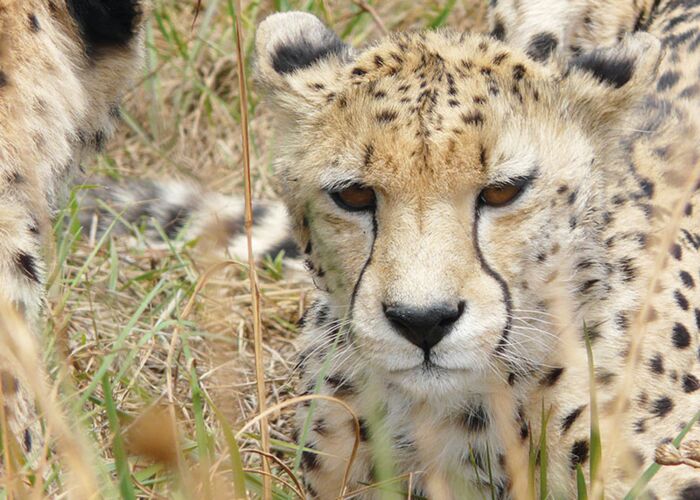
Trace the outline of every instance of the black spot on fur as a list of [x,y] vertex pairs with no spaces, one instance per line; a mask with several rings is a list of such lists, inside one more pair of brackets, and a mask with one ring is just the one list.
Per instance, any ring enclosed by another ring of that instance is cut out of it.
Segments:
[[388,110],[384,110],[379,112],[376,116],[376,120],[380,123],[391,123],[397,118],[398,114],[397,112]]
[[677,84],[680,78],[680,73],[670,70],[663,73],[659,78],[657,85],[657,91],[663,91],[671,88]]
[[556,48],[558,44],[558,40],[555,34],[543,32],[533,36],[528,45],[527,50],[527,54],[533,59],[537,61],[545,61],[552,53]]
[[302,464],[305,470],[309,471],[318,469],[320,465],[318,457],[316,453],[309,451],[304,451],[301,458]]
[[700,500],[700,482],[696,481],[691,482],[685,487],[684,487],[677,498],[677,500]]
[[665,416],[672,411],[674,406],[673,401],[668,397],[664,396],[655,400],[652,405],[652,414],[660,418]]
[[513,66],[512,75],[513,73],[513,78],[517,81],[522,80],[525,75],[526,71],[525,67],[521,64],[517,64]]
[[671,254],[675,259],[680,261],[682,258],[682,249],[680,245],[676,243],[671,246],[670,251]]
[[690,335],[687,329],[683,324],[679,323],[675,323],[673,328],[672,335],[672,339],[674,346],[680,349],[686,349],[690,344]]
[[0,88],[1,88],[5,87],[8,83],[8,79],[6,73],[5,73],[2,71],[0,71]]
[[[290,258],[294,259],[300,256],[299,248],[295,241],[291,238],[287,238],[269,250],[266,255],[273,259],[276,258],[283,250],[285,258]],[[306,248],[310,248],[311,242]],[[310,251],[305,253],[310,254]]]
[[602,83],[611,85],[616,88],[624,86],[632,77],[634,70],[634,60],[612,56],[599,50],[594,51],[575,56],[569,64],[569,69],[573,68],[582,70],[591,74],[595,77]]
[[562,433],[567,432],[586,407],[586,405],[584,404],[574,410],[570,413],[562,420],[561,427]]
[[618,312],[615,316],[615,323],[618,328],[623,331],[627,330],[629,326],[629,320],[627,316],[624,312]]
[[468,114],[462,114],[461,118],[466,125],[478,125],[476,126],[482,125],[484,120],[483,116],[480,112],[476,111]]
[[700,388],[700,382],[696,376],[691,374],[686,374],[683,378],[683,388],[686,393],[694,392]]
[[24,448],[26,452],[31,452],[32,448],[32,439],[31,434],[29,429],[28,428],[24,430],[23,438],[23,442]]
[[582,440],[576,441],[572,447],[570,454],[570,464],[572,469],[576,469],[576,466],[584,463],[588,458],[589,449],[588,440]]
[[497,55],[493,59],[492,63],[497,66],[501,64],[508,56],[508,54],[506,53],[501,53]]
[[339,396],[345,396],[353,394],[355,391],[354,385],[350,381],[345,378],[341,376],[336,374],[337,375],[330,375],[326,376],[325,381],[328,386],[333,390],[334,395]]
[[500,19],[495,22],[493,30],[491,32],[491,36],[496,39],[500,41],[504,41],[506,36],[505,27],[502,21]]
[[360,437],[361,441],[368,441],[370,436],[369,432],[369,428],[367,423],[365,419],[361,418],[359,418]]
[[35,257],[27,253],[21,252],[16,257],[16,262],[19,268],[26,277],[35,282],[39,283],[40,279],[37,261]]
[[365,167],[369,166],[372,160],[372,159],[374,152],[374,147],[371,143],[365,146],[365,151],[363,163]]
[[656,374],[663,374],[665,370],[664,371],[663,359],[661,354],[657,353],[650,359],[649,364],[652,372]]
[[478,432],[485,430],[487,428],[489,420],[485,409],[481,404],[475,408],[468,408],[464,413],[462,421],[469,431]]
[[529,436],[529,425],[521,411],[520,410],[518,415],[520,420],[520,437],[522,441],[525,441]]
[[679,274],[680,278],[683,283],[683,285],[687,288],[691,289],[695,287],[694,281],[692,277],[689,273],[685,271],[681,271]]
[[689,303],[687,299],[680,291],[681,290],[675,290],[674,293],[674,299],[679,307],[683,310],[687,311],[689,307]]
[[550,370],[541,380],[540,384],[544,386],[550,387],[556,384],[559,379],[564,371],[564,368],[558,367],[560,368],[555,368]]
[[125,45],[132,40],[135,35],[138,23],[142,14],[139,0],[67,0],[67,6],[71,15],[75,20],[84,42],[86,51],[90,56],[94,56],[102,49]]
[[34,32],[32,33],[37,33],[41,30],[41,26],[37,17],[34,13],[30,13],[28,17],[30,31]]

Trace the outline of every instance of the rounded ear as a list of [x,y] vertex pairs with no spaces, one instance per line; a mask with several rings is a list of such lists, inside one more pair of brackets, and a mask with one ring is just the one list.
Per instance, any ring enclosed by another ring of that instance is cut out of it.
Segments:
[[285,103],[292,106],[314,103],[321,87],[334,79],[338,72],[351,58],[352,49],[344,43],[316,17],[310,14],[301,12],[275,13],[266,18],[258,27],[255,40],[256,52],[255,79],[258,85],[280,103]]
[[658,39],[649,34],[643,32],[628,35],[616,45],[597,49],[579,54],[571,58],[562,77],[562,82],[568,99],[591,111],[596,119],[611,117],[626,111],[642,97],[656,80],[658,67],[662,58],[661,44]]

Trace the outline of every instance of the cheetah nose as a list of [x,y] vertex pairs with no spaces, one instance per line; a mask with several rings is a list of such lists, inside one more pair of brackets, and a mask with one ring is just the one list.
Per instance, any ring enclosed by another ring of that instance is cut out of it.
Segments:
[[451,303],[442,303],[434,304],[428,307],[417,307],[401,304],[383,305],[384,314],[392,325],[404,338],[423,350],[426,354],[448,334],[452,326],[463,314],[465,307],[465,301]]

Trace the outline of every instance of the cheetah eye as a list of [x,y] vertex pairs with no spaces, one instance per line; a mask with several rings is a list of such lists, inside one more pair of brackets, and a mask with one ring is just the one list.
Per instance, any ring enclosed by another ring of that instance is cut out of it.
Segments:
[[348,211],[369,211],[374,210],[376,203],[376,195],[373,189],[359,184],[353,184],[339,191],[329,193],[334,202],[340,207]]
[[498,208],[506,206],[516,200],[530,182],[531,178],[525,177],[512,179],[506,183],[504,183],[488,186],[482,190],[479,196],[480,203],[489,207]]

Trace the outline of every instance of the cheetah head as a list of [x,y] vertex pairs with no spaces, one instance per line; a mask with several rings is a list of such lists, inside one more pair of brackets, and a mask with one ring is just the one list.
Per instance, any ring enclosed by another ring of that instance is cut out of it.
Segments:
[[558,338],[547,314],[553,293],[547,293],[549,283],[560,283],[555,293],[567,295],[579,315],[595,297],[598,275],[605,266],[580,266],[582,256],[592,263],[603,262],[605,249],[601,236],[605,207],[606,163],[619,160],[616,135],[655,72],[660,45],[648,35],[631,36],[616,48],[581,55],[565,68],[547,68],[492,38],[444,31],[393,35],[361,52],[346,46],[314,16],[302,13],[273,14],[260,25],[256,41],[257,56],[256,79],[267,94],[280,130],[276,168],[301,247],[305,248],[319,287],[327,292],[334,316],[349,321],[349,338],[365,363],[357,368],[373,372],[411,392],[439,396],[469,387],[476,391],[488,391],[491,384],[542,367],[557,348]]

